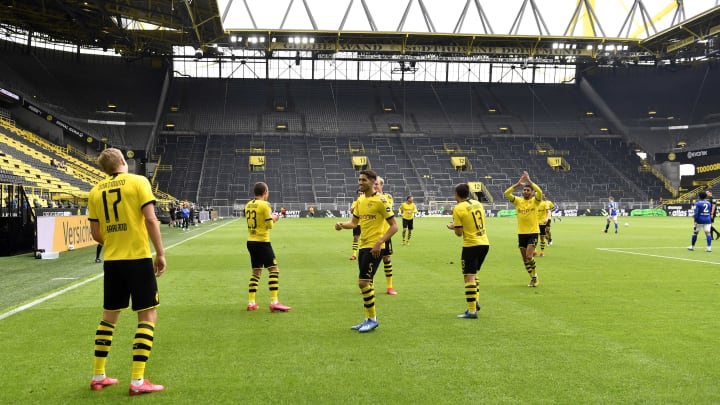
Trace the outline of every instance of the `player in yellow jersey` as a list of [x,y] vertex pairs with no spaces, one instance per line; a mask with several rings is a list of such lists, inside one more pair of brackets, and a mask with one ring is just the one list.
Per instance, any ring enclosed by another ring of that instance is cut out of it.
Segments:
[[[382,253],[384,270],[387,286],[387,294],[392,295],[397,295],[396,291],[393,287],[393,265],[391,260],[391,256],[393,253],[392,240],[388,239],[385,243],[385,247]],[[383,192],[384,180],[382,177],[378,176],[375,183],[375,190],[384,197],[391,210],[393,210],[394,204],[393,197],[389,194]],[[385,229],[387,229],[387,224],[385,224]]]
[[[113,148],[103,150],[97,161],[108,177],[94,186],[88,196],[88,216],[92,238],[104,247],[104,291],[102,320],[96,330],[94,350],[94,375],[90,384],[91,389],[96,391],[118,383],[118,379],[107,377],[105,372],[107,359],[121,311],[132,305],[132,310],[137,312],[138,323],[133,342],[131,383],[129,389],[130,396],[160,391],[165,388],[161,385],[153,384],[144,378],[145,367],[153,346],[154,330],[157,322],[158,292],[156,277],[160,277],[166,270],[165,254],[160,232],[159,222],[155,214],[155,199],[149,181],[145,177],[128,173],[128,166],[120,150]],[[148,239],[152,242],[156,253],[153,261]]]
[[406,198],[406,202],[402,203],[399,208],[399,212],[402,216],[403,229],[402,231],[403,245],[408,245],[412,234],[413,228],[414,215],[417,211],[417,208],[413,201],[413,196],[411,195]]
[[544,235],[547,241],[547,246],[552,246],[553,243],[551,230],[551,226],[553,214],[556,210],[556,206],[551,200],[547,199],[547,193],[543,193],[543,200],[545,201],[545,205],[548,213],[547,218]]
[[[553,206],[551,201],[547,200],[546,196],[547,195],[543,194],[543,199],[537,209],[538,220],[539,234],[540,248],[540,252],[539,256],[544,257],[545,255],[544,251],[546,244],[546,236],[549,229],[550,214],[550,210]],[[533,254],[535,257],[537,254],[537,250]]]
[[[361,233],[361,228],[362,227],[358,226],[353,229],[352,235],[353,233],[352,253],[349,260],[356,260],[359,247],[359,241]],[[364,194],[358,189],[357,192],[357,197],[355,201],[351,204],[350,211],[351,216],[357,202],[357,198],[358,198]]]
[[489,251],[489,240],[486,233],[484,208],[480,202],[471,198],[470,190],[468,184],[462,183],[455,187],[455,198],[457,203],[452,210],[453,221],[447,227],[457,235],[463,237],[463,245],[461,257],[461,267],[464,278],[467,308],[463,314],[458,315],[458,318],[466,318],[473,319],[477,318],[477,312],[480,308],[479,299],[479,282],[477,278],[477,273],[480,269]]
[[[525,268],[531,278],[528,287],[537,287],[539,283],[535,261],[533,255],[538,238],[539,231],[538,218],[537,212],[541,205],[542,199],[542,191],[536,184],[531,181],[528,172],[524,171],[518,182],[506,189],[503,195],[516,207],[518,226],[518,244]],[[517,197],[512,194],[515,189],[522,186],[522,197]]]
[[279,215],[273,212],[268,202],[269,190],[267,184],[259,182],[254,185],[254,199],[249,201],[245,206],[245,215],[248,231],[247,249],[250,255],[252,271],[248,289],[248,302],[247,311],[256,311],[259,307],[255,300],[257,288],[263,267],[268,269],[268,283],[270,298],[270,312],[284,312],[290,311],[291,307],[281,304],[278,299],[279,285],[279,270],[276,258],[270,240],[270,231],[279,219]]
[[359,270],[358,283],[363,298],[365,318],[360,324],[350,327],[362,333],[370,332],[378,327],[378,323],[375,304],[375,293],[373,280],[380,263],[385,243],[397,232],[398,228],[392,209],[383,196],[375,191],[375,183],[377,176],[373,170],[362,170],[358,178],[358,185],[363,194],[359,197],[352,214],[352,218],[345,222],[336,222],[335,230],[352,229],[360,225],[362,229],[358,259],[358,266]]

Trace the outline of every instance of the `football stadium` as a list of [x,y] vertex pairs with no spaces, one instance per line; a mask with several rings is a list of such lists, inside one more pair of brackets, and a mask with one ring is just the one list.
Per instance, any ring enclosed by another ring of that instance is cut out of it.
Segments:
[[140,394],[159,404],[528,403],[720,403],[716,317],[718,253],[711,248],[720,233],[714,226],[720,167],[720,5],[717,0],[337,0],[9,0],[0,2],[0,272],[1,404],[119,403]]

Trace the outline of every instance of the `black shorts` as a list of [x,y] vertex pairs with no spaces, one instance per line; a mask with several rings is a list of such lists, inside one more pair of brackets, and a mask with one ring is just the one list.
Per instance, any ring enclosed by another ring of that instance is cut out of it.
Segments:
[[175,221],[174,220],[176,219],[176,215],[174,210],[170,210],[169,213],[171,220]]
[[462,270],[462,274],[476,274],[480,270],[485,259],[489,251],[489,245],[479,245],[477,246],[473,246],[463,247],[461,256]]
[[251,266],[253,269],[266,268],[277,266],[277,261],[270,242],[247,241],[246,245],[251,259]]
[[352,231],[353,236],[360,236],[361,232],[361,228],[359,225],[354,228],[353,229],[353,233]]
[[546,229],[549,227],[546,225],[539,225],[539,235],[545,235],[546,233]]
[[128,308],[132,299],[132,311],[142,311],[159,306],[159,299],[157,283],[152,258],[132,260],[112,260],[104,262],[104,296],[103,309],[109,311],[117,311]]
[[548,219],[547,224],[546,222],[545,227],[546,231],[549,230],[550,230],[552,220],[550,219]]
[[385,242],[385,246],[381,251],[381,255],[384,256],[390,256],[393,254],[392,243],[391,239],[389,239]]
[[538,238],[538,234],[536,233],[532,233],[534,234],[518,234],[518,246],[521,248],[526,248],[531,245],[535,246],[537,243]]
[[378,256],[377,258],[373,257],[371,253],[371,248],[364,248],[359,250],[358,255],[358,263],[359,269],[358,278],[362,280],[367,280],[372,281],[382,259],[382,256]]
[[402,222],[402,226],[404,229],[406,228],[410,230],[413,230],[413,219],[407,219],[403,218]]

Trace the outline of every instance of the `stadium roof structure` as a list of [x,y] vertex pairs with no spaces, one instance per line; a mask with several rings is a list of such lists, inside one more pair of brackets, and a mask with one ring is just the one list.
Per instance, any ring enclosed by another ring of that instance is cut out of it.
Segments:
[[[669,59],[716,57],[720,48],[720,8],[717,0],[696,0],[691,5],[704,7],[687,19],[684,0],[627,0],[633,4],[628,7],[624,1],[564,0],[444,0],[412,0],[388,2],[383,0],[291,0],[277,1],[255,0],[0,0],[0,32],[25,32],[78,46],[112,50],[126,56],[162,55],[175,57],[178,47],[191,47],[207,57],[233,57],[233,50],[252,50],[271,58],[275,51],[307,51],[314,57],[331,57],[336,53],[353,52],[376,58],[483,60],[523,60],[529,63],[555,61],[566,63],[606,62],[653,62]],[[615,37],[607,31],[608,26],[617,29]],[[610,3],[620,4],[614,10],[606,10]],[[505,33],[494,32],[493,27],[502,27]]]
[[106,49],[114,49],[119,53],[131,55],[171,55],[173,46],[182,45],[194,46],[223,40],[226,36],[221,23],[216,0],[52,0],[0,0],[0,28],[10,32],[20,30],[47,36],[51,40],[65,42],[79,46]]

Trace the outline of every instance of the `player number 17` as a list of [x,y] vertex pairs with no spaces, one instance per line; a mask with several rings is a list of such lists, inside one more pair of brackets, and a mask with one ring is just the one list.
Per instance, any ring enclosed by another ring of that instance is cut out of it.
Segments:
[[118,208],[117,207],[121,200],[121,193],[119,187],[114,189],[106,190],[102,192],[102,196],[105,218],[106,222],[110,222],[110,214],[108,204],[108,194],[116,194],[116,199],[112,204],[112,208],[115,222],[118,222],[119,220]]

